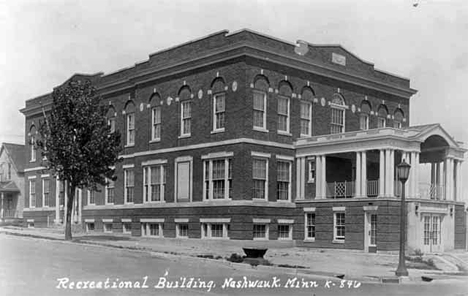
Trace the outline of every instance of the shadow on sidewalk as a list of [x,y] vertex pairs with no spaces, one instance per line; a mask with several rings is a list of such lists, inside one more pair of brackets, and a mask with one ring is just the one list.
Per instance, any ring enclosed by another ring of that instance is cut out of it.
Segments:
[[87,241],[127,241],[131,240],[130,237],[119,236],[103,235],[83,235],[85,236],[80,236],[72,239],[76,242]]

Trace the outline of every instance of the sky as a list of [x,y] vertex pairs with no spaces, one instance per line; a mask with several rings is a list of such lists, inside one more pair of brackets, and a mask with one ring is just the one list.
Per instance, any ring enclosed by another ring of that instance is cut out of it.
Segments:
[[[213,1],[148,0],[131,1],[117,0],[83,0],[77,1],[55,0],[0,0],[0,142],[13,142],[24,143],[24,116],[19,112],[26,100],[49,92],[75,73],[109,73],[147,59],[150,53],[225,29],[232,31],[248,28],[292,42],[301,39],[313,44],[340,44],[364,60],[374,63],[377,69],[410,78],[412,87],[419,92],[411,98],[410,125],[439,123],[458,141],[468,142],[468,41],[468,0],[458,0],[263,0]],[[468,163],[464,162],[463,178],[468,181]]]

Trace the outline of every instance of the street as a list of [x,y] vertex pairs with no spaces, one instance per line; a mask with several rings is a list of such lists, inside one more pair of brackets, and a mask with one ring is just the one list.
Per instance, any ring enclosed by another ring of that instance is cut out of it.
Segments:
[[358,281],[344,281],[321,277],[295,275],[292,268],[291,274],[275,273],[275,269],[253,268],[247,265],[230,265],[218,260],[168,256],[160,254],[97,246],[6,235],[0,233],[0,250],[2,258],[0,268],[0,295],[286,295],[462,295],[468,295],[468,285],[461,280],[444,280],[428,283],[424,282],[396,284],[362,283]]

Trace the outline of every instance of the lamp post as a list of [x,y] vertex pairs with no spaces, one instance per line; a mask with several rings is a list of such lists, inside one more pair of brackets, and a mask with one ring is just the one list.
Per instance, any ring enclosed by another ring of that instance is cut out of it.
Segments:
[[404,158],[402,162],[397,167],[399,180],[400,180],[402,184],[401,195],[400,223],[400,241],[399,258],[399,262],[398,267],[395,273],[398,276],[408,276],[408,272],[405,265],[405,251],[406,229],[406,214],[405,191],[405,184],[408,178],[411,166],[405,162]]

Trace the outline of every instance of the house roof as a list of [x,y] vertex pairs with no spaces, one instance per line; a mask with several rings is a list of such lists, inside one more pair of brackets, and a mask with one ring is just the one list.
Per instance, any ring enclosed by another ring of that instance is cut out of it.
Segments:
[[20,192],[19,188],[16,185],[13,181],[8,181],[6,182],[0,182],[0,192]]
[[25,145],[20,144],[8,143],[3,143],[2,147],[0,151],[0,154],[5,150],[13,165],[16,170],[16,171],[21,173],[24,172],[25,164]]

